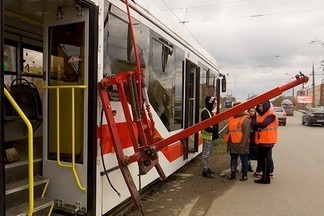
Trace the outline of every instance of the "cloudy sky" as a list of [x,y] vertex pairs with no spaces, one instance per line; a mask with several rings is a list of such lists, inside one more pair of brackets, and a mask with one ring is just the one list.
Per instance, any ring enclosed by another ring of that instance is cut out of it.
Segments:
[[[318,0],[217,0],[151,0],[164,12],[178,22],[183,22],[190,33],[216,60],[222,73],[228,74],[228,90],[227,94],[231,94],[239,100],[244,101],[248,96],[262,93],[276,87],[288,83],[299,71],[309,76],[312,72],[312,66],[314,62],[316,85],[324,81],[324,73],[320,62],[324,59],[324,0]],[[286,95],[292,95],[292,90],[285,92]],[[310,82],[304,87],[311,87],[312,83]],[[302,88],[298,86],[295,91]]]

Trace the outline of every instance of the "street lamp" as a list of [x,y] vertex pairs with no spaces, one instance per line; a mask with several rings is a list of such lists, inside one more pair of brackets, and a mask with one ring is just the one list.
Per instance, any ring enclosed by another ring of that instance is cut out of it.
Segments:
[[314,64],[313,62],[312,69],[312,95],[313,93],[312,107],[315,107],[315,77],[314,68]]
[[316,39],[315,40],[311,40],[310,43],[311,44],[318,43],[322,46],[324,47],[324,42],[320,41],[322,40]]
[[[312,106],[315,107],[315,77],[314,68],[314,64],[313,62],[312,69],[312,93],[313,95]],[[316,40],[311,40],[310,43],[311,44],[317,43],[321,45],[323,48],[324,46],[324,42],[318,39],[314,39]],[[321,60],[321,64],[323,67],[323,63],[324,59],[322,62]],[[324,68],[323,69],[324,71]]]
[[[288,73],[285,73],[285,75],[290,76],[291,80],[292,79],[296,78]],[[292,90],[292,96],[294,99],[294,87]]]

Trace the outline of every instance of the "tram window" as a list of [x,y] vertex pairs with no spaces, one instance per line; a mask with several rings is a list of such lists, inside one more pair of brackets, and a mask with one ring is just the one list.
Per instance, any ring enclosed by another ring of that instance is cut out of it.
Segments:
[[[149,78],[148,93],[150,102],[160,118],[163,123],[169,131],[174,130],[174,98],[174,88],[176,80],[176,59],[175,55],[172,55],[171,50],[166,51],[166,47],[170,47],[165,40],[163,41],[155,32],[151,32],[154,36],[151,41],[152,45],[150,50],[152,59],[151,57],[150,63],[151,65],[149,73]],[[167,58],[162,57],[164,52],[166,52]],[[172,51],[173,53],[173,46]]]
[[116,74],[120,72],[132,70],[135,66],[135,62],[130,62],[129,51],[130,47],[128,25],[128,23],[111,14],[109,15],[108,32],[108,47],[107,49],[111,67],[111,73]]
[[175,49],[175,65],[176,71],[173,89],[174,87],[174,94],[173,96],[174,100],[173,104],[174,110],[173,108],[174,121],[174,125],[173,130],[179,129],[183,127],[183,114],[182,110],[183,98],[183,63],[185,56],[185,55],[184,51],[177,47]]
[[[134,48],[132,42],[131,33],[128,22],[127,14],[114,6],[112,6],[108,16],[108,21],[105,27],[104,32],[105,35],[104,40],[104,44],[105,48],[104,51],[105,55],[104,74],[107,75],[112,74],[116,74],[120,72],[129,71],[134,69],[136,65],[136,61],[134,53]],[[140,60],[140,66],[145,69],[148,61],[148,56],[150,32],[149,28],[141,23],[134,19],[133,20],[133,26],[136,38],[137,48],[138,53]]]
[[[4,64],[3,69],[5,74],[4,79],[5,84],[9,87],[12,81],[13,80],[17,77],[15,76],[17,75],[12,75],[12,71],[15,74],[17,71],[17,50],[15,46],[5,44],[3,48],[4,50]],[[9,73],[10,71],[11,73]]]
[[173,50],[173,45],[169,44],[165,39],[161,38],[158,40],[154,38],[153,37],[152,44],[153,48],[152,53],[152,65],[154,70],[165,73],[167,69],[169,63],[169,59],[172,58]]
[[222,83],[221,81],[222,85],[222,92],[226,92],[226,77],[224,74],[222,77]]
[[28,74],[42,75],[43,71],[43,53],[35,50],[24,48],[23,51],[23,73]]
[[35,85],[40,95],[41,101],[43,98],[43,70],[43,53],[39,51],[34,50],[25,48],[23,48],[23,61],[24,59],[23,66],[23,70],[22,77]]
[[3,50],[4,48],[4,68],[3,68],[5,72],[8,71],[13,72],[17,72],[17,59],[16,55],[17,50],[15,46],[8,45],[4,45]]
[[[150,42],[150,29],[146,26],[138,22],[136,22],[133,26],[136,38],[137,49],[139,57],[140,63],[140,65],[144,70],[148,64],[149,53],[150,45],[149,40]],[[135,61],[134,49],[132,45],[131,50],[130,61],[136,62]]]
[[162,62],[161,58],[162,54],[162,43],[159,42],[153,39],[152,42],[152,48],[153,46],[152,53],[152,62],[153,70],[160,72],[164,72],[162,68]]
[[216,91],[215,93],[216,89],[215,87],[216,85],[216,78],[214,74],[210,73],[208,87],[208,95],[215,95]]
[[297,92],[297,96],[305,96],[306,94],[305,90],[303,88],[302,90],[298,90]]
[[[48,90],[48,112],[47,121],[51,123],[48,126],[48,158],[51,159],[56,160],[57,154],[57,143],[59,142],[61,147],[60,152],[60,157],[62,161],[72,161],[72,154],[75,153],[77,163],[83,163],[84,123],[84,111],[85,103],[84,98],[85,90],[77,88],[72,91],[68,88],[66,89],[60,89],[60,93],[59,96],[55,90]],[[84,68],[85,56],[85,23],[83,22],[51,27],[49,29],[49,45],[50,61],[48,67],[49,72],[48,77],[50,86],[61,86],[69,84],[76,85],[84,84],[85,78],[85,72]],[[71,143],[75,142],[75,151],[72,153]],[[57,130],[60,130],[60,135],[59,140],[57,140]],[[57,101],[59,101],[59,113],[57,110]],[[57,119],[59,119],[60,123],[59,127],[57,127]],[[74,132],[74,137],[72,138],[71,133]],[[74,118],[74,122],[72,124],[72,117]]]
[[84,22],[66,25],[61,26],[51,27],[49,31],[50,33],[50,54],[51,54],[49,75],[52,82],[76,82],[83,83],[84,75],[83,60],[84,62],[84,39],[85,35],[84,28]]
[[205,98],[208,94],[208,88],[207,81],[209,70],[204,68],[201,72],[200,75],[200,92],[199,90],[200,94],[200,108],[203,108],[205,105],[204,100]]

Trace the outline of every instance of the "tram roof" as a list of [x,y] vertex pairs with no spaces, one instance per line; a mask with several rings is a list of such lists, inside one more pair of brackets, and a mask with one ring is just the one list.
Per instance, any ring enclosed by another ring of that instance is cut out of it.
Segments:
[[[58,6],[65,7],[70,7],[76,5],[75,0],[6,0],[4,1],[5,15],[6,17],[10,17],[10,19],[5,19],[5,22],[9,23],[13,23],[13,27],[18,23],[22,29],[28,29],[28,25],[37,26],[39,27],[39,32],[41,32],[43,22],[42,18],[45,14],[52,13],[54,9],[57,10]],[[192,47],[193,51],[207,59],[207,63],[208,62],[214,66],[214,69],[219,70],[217,64],[216,60],[195,40],[193,38],[183,25],[179,23],[172,20],[164,13],[153,3],[149,0],[134,0],[129,3],[137,7],[141,8],[149,17],[165,29],[163,31],[167,31],[172,34],[177,36],[182,43],[189,47]],[[97,0],[81,0],[77,2],[86,2],[95,4],[99,4]]]

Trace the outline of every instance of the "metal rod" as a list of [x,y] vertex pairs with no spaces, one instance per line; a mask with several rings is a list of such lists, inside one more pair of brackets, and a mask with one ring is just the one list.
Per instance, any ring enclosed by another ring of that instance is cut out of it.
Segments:
[[[260,95],[250,99],[243,103],[225,111],[213,117],[203,121],[199,123],[189,127],[182,131],[167,138],[157,142],[150,146],[152,150],[159,151],[164,147],[177,141],[189,136],[202,130],[209,126],[214,125],[229,118],[229,117],[233,116],[238,113],[242,112],[267,100],[269,100],[279,95],[283,92],[296,86],[302,83],[307,82],[309,78],[301,74],[302,75],[296,75],[296,80],[293,81],[285,85],[273,89]],[[140,147],[138,152],[129,157],[129,163],[134,162],[137,160],[146,160],[144,150],[145,149]]]
[[1,142],[0,149],[1,154],[0,157],[0,215],[5,215],[5,163],[4,154],[1,153],[4,152],[4,145],[1,144],[4,143],[4,100],[3,102],[4,96],[4,51],[3,47],[4,41],[4,35],[3,31],[4,27],[4,4],[3,0],[0,0],[0,44],[1,42],[0,49],[0,144]]
[[315,80],[314,67],[314,63],[312,66],[312,92],[313,98],[312,103],[312,107],[315,107]]

